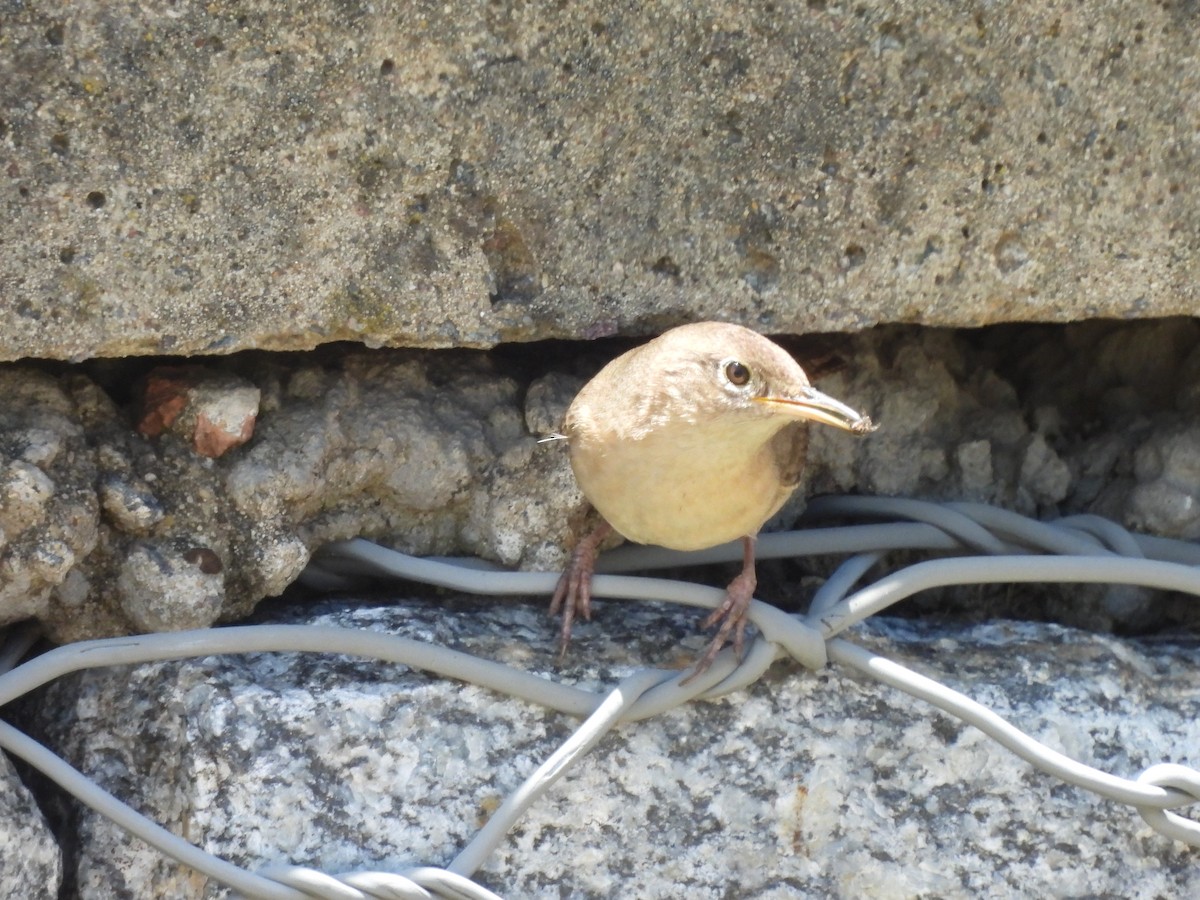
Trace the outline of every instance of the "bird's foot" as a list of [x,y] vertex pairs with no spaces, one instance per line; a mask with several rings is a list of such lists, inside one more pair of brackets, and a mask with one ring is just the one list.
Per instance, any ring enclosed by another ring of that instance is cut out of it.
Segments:
[[559,645],[559,660],[564,659],[570,639],[572,626],[576,618],[590,620],[591,585],[599,546],[612,531],[612,527],[607,522],[603,522],[577,544],[573,551],[568,565],[561,575],[556,587],[549,610],[551,616],[558,615],[561,609],[563,615]]
[[744,648],[744,634],[748,618],[748,611],[757,585],[755,571],[751,568],[739,574],[729,585],[721,605],[708,616],[702,626],[707,629],[720,622],[720,628],[689,676],[680,683],[685,685],[706,671],[729,640],[731,633],[737,660],[742,661]]

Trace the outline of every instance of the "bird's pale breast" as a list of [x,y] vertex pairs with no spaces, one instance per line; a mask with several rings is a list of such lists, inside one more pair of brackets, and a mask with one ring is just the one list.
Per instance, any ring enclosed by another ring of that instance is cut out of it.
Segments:
[[705,548],[753,534],[781,507],[793,488],[782,483],[778,462],[771,450],[771,437],[783,423],[766,421],[760,427],[741,422],[735,428],[703,427],[683,422],[635,439],[623,439],[610,435],[583,434],[571,441],[571,463],[580,487],[599,513],[623,536],[638,543],[654,544],[681,550]]

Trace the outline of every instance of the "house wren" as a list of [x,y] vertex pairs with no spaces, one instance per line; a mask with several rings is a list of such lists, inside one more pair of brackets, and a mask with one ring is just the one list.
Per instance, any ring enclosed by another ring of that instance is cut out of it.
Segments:
[[631,541],[679,550],[703,549],[739,538],[743,541],[743,568],[728,587],[723,603],[705,620],[704,627],[722,623],[691,677],[707,669],[732,633],[739,658],[742,652],[747,613],[756,586],[754,538],[764,523],[782,506],[797,485],[805,463],[809,420],[863,435],[875,429],[869,418],[812,388],[802,368],[782,348],[747,328],[727,323],[707,322],[677,327],[613,360],[580,390],[565,415],[562,437],[567,440],[571,465],[583,493],[604,521],[578,543],[555,591],[550,614],[563,610],[561,642],[565,650],[575,617],[590,618],[590,586],[598,547],[613,530]]

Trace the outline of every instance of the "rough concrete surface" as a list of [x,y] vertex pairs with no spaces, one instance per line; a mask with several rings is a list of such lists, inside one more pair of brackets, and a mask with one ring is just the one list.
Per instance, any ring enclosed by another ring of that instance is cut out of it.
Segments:
[[409,346],[488,346],[503,340],[650,332],[685,321],[725,317],[771,332],[854,331],[881,321],[975,326],[993,322],[1166,315],[1198,309],[1200,40],[1190,4],[1102,2],[913,3],[629,4],[603,0],[581,4],[208,2],[85,3],[6,4],[0,54],[0,359],[218,353],[245,348],[305,348],[340,338]]
[[[1,370],[8,402],[0,412],[0,624],[37,617],[55,640],[200,627],[245,616],[264,597],[277,595],[293,581],[314,550],[328,541],[366,535],[419,555],[476,554],[517,568],[557,569],[581,524],[582,500],[560,443],[538,444],[535,436],[554,429],[582,379],[607,357],[603,346],[590,358],[514,358],[470,352],[348,351],[296,357],[250,356],[193,368],[187,376],[192,387],[171,428],[146,436],[146,393],[161,400],[159,368],[130,384],[124,369],[54,375],[17,367]],[[1039,517],[1091,510],[1152,534],[1189,539],[1200,536],[1200,434],[1193,422],[1200,396],[1198,325],[1183,319],[1124,327],[1098,324],[970,335],[891,327],[840,340],[836,359],[818,385],[879,421],[880,429],[863,440],[816,426],[803,485],[771,527],[792,522],[813,493],[847,492],[985,501]],[[1105,630],[1197,621],[1196,604],[1147,591],[1048,590],[1049,606],[1005,611]],[[215,420],[254,425],[249,439],[213,457],[196,437],[193,401]]]
[[[483,884],[507,897],[1000,897],[1061,896],[1186,897],[1200,889],[1194,852],[1151,831],[1135,812],[1042,775],[977,731],[906,696],[835,666],[816,674],[779,662],[757,684],[714,702],[698,702],[615,730],[530,809],[477,875]],[[529,704],[395,665],[315,655],[217,657],[73,675],[37,698],[39,729],[68,759],[171,830],[243,866],[288,862],[335,872],[447,864],[501,803],[574,730],[574,719]],[[889,621],[858,629],[852,639],[964,691],[1056,750],[1127,778],[1160,761],[1200,766],[1200,692],[1194,644],[1123,641],[1047,626],[1004,622],[962,629]],[[287,611],[271,619],[386,631],[448,646],[598,690],[643,665],[671,665],[704,646],[696,611],[600,602],[593,622],[581,626],[567,666],[556,672],[554,636],[535,604],[442,598],[355,609],[330,604]],[[80,848],[68,875],[80,898],[210,898],[227,894],[86,810],[80,810]]]

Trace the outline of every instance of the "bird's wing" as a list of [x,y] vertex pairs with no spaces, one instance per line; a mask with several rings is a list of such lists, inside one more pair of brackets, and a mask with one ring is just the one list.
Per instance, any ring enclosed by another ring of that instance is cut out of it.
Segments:
[[780,480],[784,487],[794,487],[799,481],[805,464],[808,445],[808,424],[803,422],[791,422],[782,429],[771,439],[770,448],[779,472]]

